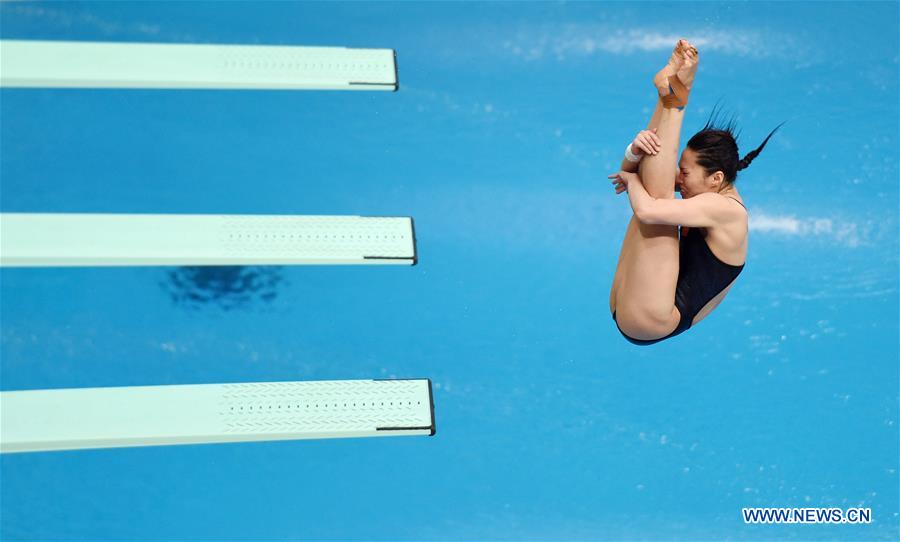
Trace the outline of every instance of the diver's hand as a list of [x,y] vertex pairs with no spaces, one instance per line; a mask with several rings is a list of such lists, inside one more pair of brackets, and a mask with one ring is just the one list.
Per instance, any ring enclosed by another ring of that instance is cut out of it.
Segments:
[[644,130],[639,132],[631,144],[631,152],[637,155],[654,155],[658,153],[661,147],[661,140],[656,133],[656,129],[651,130]]
[[627,191],[630,183],[636,182],[640,183],[641,181],[639,176],[635,173],[623,171],[620,171],[607,177],[611,179],[617,194]]

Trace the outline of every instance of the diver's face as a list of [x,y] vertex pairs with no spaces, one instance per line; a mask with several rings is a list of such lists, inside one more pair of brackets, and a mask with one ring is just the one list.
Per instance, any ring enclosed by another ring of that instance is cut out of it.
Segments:
[[696,162],[696,153],[689,148],[685,148],[678,164],[679,169],[677,174],[675,187],[681,194],[682,198],[688,198],[704,192],[710,191],[712,176],[707,177],[703,169]]

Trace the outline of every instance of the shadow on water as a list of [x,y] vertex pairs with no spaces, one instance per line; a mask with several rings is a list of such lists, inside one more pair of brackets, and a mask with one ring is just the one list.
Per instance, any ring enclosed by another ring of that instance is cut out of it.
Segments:
[[251,308],[257,302],[270,303],[278,296],[277,287],[285,281],[279,266],[194,266],[180,267],[167,273],[167,280],[160,283],[177,306],[193,309],[199,309],[214,306],[226,311]]

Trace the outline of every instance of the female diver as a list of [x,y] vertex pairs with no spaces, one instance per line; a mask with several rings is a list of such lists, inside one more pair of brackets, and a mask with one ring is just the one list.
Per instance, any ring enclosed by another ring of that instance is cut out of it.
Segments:
[[[675,170],[684,111],[699,61],[698,51],[686,40],[679,40],[668,63],[652,80],[660,95],[646,131],[641,131],[628,147],[620,171],[610,176],[617,194],[626,190],[634,213],[626,230],[610,294],[610,310],[619,330],[628,341],[638,345],[649,345],[680,334],[707,316],[723,299],[744,267],[748,243],[748,216],[741,197],[734,185],[738,170],[746,168],[780,126],[775,128],[757,149],[740,160],[732,123],[720,130],[709,123],[690,139]],[[682,197],[681,201],[673,198],[676,185]]]

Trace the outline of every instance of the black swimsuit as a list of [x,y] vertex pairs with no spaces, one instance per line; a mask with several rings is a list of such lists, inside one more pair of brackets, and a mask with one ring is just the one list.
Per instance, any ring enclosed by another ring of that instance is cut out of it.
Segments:
[[[661,338],[650,340],[635,339],[628,336],[617,326],[624,337],[630,342],[637,345],[650,345],[682,333],[691,327],[694,318],[701,309],[733,282],[745,265],[735,266],[723,262],[713,254],[699,228],[690,228],[687,234],[681,236],[679,246],[679,269],[674,304],[681,316],[679,323],[673,332]],[[611,315],[616,321],[616,311]],[[742,205],[736,198],[730,198]]]

